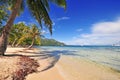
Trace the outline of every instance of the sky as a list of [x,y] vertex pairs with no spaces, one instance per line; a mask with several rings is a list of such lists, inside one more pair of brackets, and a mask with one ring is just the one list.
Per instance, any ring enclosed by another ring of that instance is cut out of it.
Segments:
[[[120,41],[120,0],[67,0],[67,6],[66,10],[51,3],[50,6],[50,10],[49,14],[51,19],[53,22],[53,35],[51,36],[49,32],[46,28],[43,28],[42,32],[43,31],[46,38],[50,38],[55,39],[69,45],[109,45],[114,44]],[[39,26],[39,25],[36,20],[32,17],[27,7],[25,7],[25,9],[23,13],[18,17],[16,19],[14,23],[24,22],[28,25],[31,24],[35,24]]]

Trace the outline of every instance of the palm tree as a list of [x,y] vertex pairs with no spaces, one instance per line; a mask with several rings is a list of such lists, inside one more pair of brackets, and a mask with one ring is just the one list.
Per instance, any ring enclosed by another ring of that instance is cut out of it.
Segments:
[[[45,24],[48,28],[52,35],[52,22],[48,14],[49,8],[49,2],[53,2],[59,5],[60,6],[64,7],[65,9],[66,7],[66,1],[64,0],[26,0],[27,6],[28,4],[29,9],[33,16],[39,23],[41,26],[42,28],[42,22],[43,20]],[[22,8],[23,10],[22,4],[26,1],[22,0],[2,0],[1,3],[1,4],[4,3],[9,3],[11,7],[11,14],[5,26],[2,31],[1,35],[0,36],[0,55],[4,55],[5,52],[7,47],[7,42],[10,31],[14,21],[16,17],[19,13]]]
[[28,29],[28,26],[27,26],[22,22],[14,25],[13,26],[11,29],[11,31],[9,37],[9,41],[8,39],[9,45],[10,43],[13,48],[17,42],[21,37],[23,35],[25,35],[23,34],[27,31],[25,31],[27,27]]
[[32,25],[32,28],[30,30],[30,37],[32,38],[32,42],[30,46],[27,48],[30,48],[34,45],[35,39],[40,41],[42,39],[40,37],[41,33],[39,29],[38,29],[36,25]]
[[34,26],[33,24],[31,28],[29,27],[25,27],[27,28],[24,33],[18,41],[17,45],[15,46],[17,46],[27,39],[30,39],[31,40],[31,44],[28,48],[30,49],[34,44],[35,40],[36,41],[40,44],[41,36],[41,31],[40,33],[41,29],[40,31],[37,26],[34,24]]
[[6,13],[7,9],[4,4],[2,5],[0,5],[0,28],[2,28],[2,22],[7,20],[8,16],[7,11]]

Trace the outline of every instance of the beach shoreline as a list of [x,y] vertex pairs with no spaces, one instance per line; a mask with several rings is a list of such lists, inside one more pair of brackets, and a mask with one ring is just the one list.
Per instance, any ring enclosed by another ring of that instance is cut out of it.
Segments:
[[45,53],[40,50],[35,49],[27,50],[24,48],[8,48],[6,52],[6,54],[16,54],[25,55],[30,57],[36,60],[37,60],[40,65],[39,69],[38,67],[38,72],[36,73],[31,74],[26,77],[26,80],[120,80],[120,73],[116,71],[111,69],[108,67],[96,64],[95,62],[89,61],[82,59],[81,59],[78,61],[74,60],[72,57],[63,55],[60,55],[60,59],[58,60],[57,60],[53,57],[49,56],[47,52]]

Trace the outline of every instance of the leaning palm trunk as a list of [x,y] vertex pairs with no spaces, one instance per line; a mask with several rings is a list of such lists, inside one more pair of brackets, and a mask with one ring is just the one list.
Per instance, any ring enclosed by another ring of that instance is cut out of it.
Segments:
[[17,37],[13,42],[11,46],[14,47],[17,40]]
[[35,38],[33,38],[32,41],[31,45],[27,48],[29,49],[32,48],[33,44],[34,46]]
[[5,52],[7,47],[8,37],[12,26],[17,14],[19,9],[20,9],[20,7],[22,0],[17,0],[15,5],[9,18],[7,23],[3,29],[0,37],[0,55],[4,55]]

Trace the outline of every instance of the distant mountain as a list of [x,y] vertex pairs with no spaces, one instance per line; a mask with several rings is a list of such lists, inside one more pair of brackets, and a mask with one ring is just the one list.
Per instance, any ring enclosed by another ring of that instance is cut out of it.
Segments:
[[45,39],[47,38],[41,40],[41,46],[64,46],[65,44],[61,42],[57,41],[54,39]]

